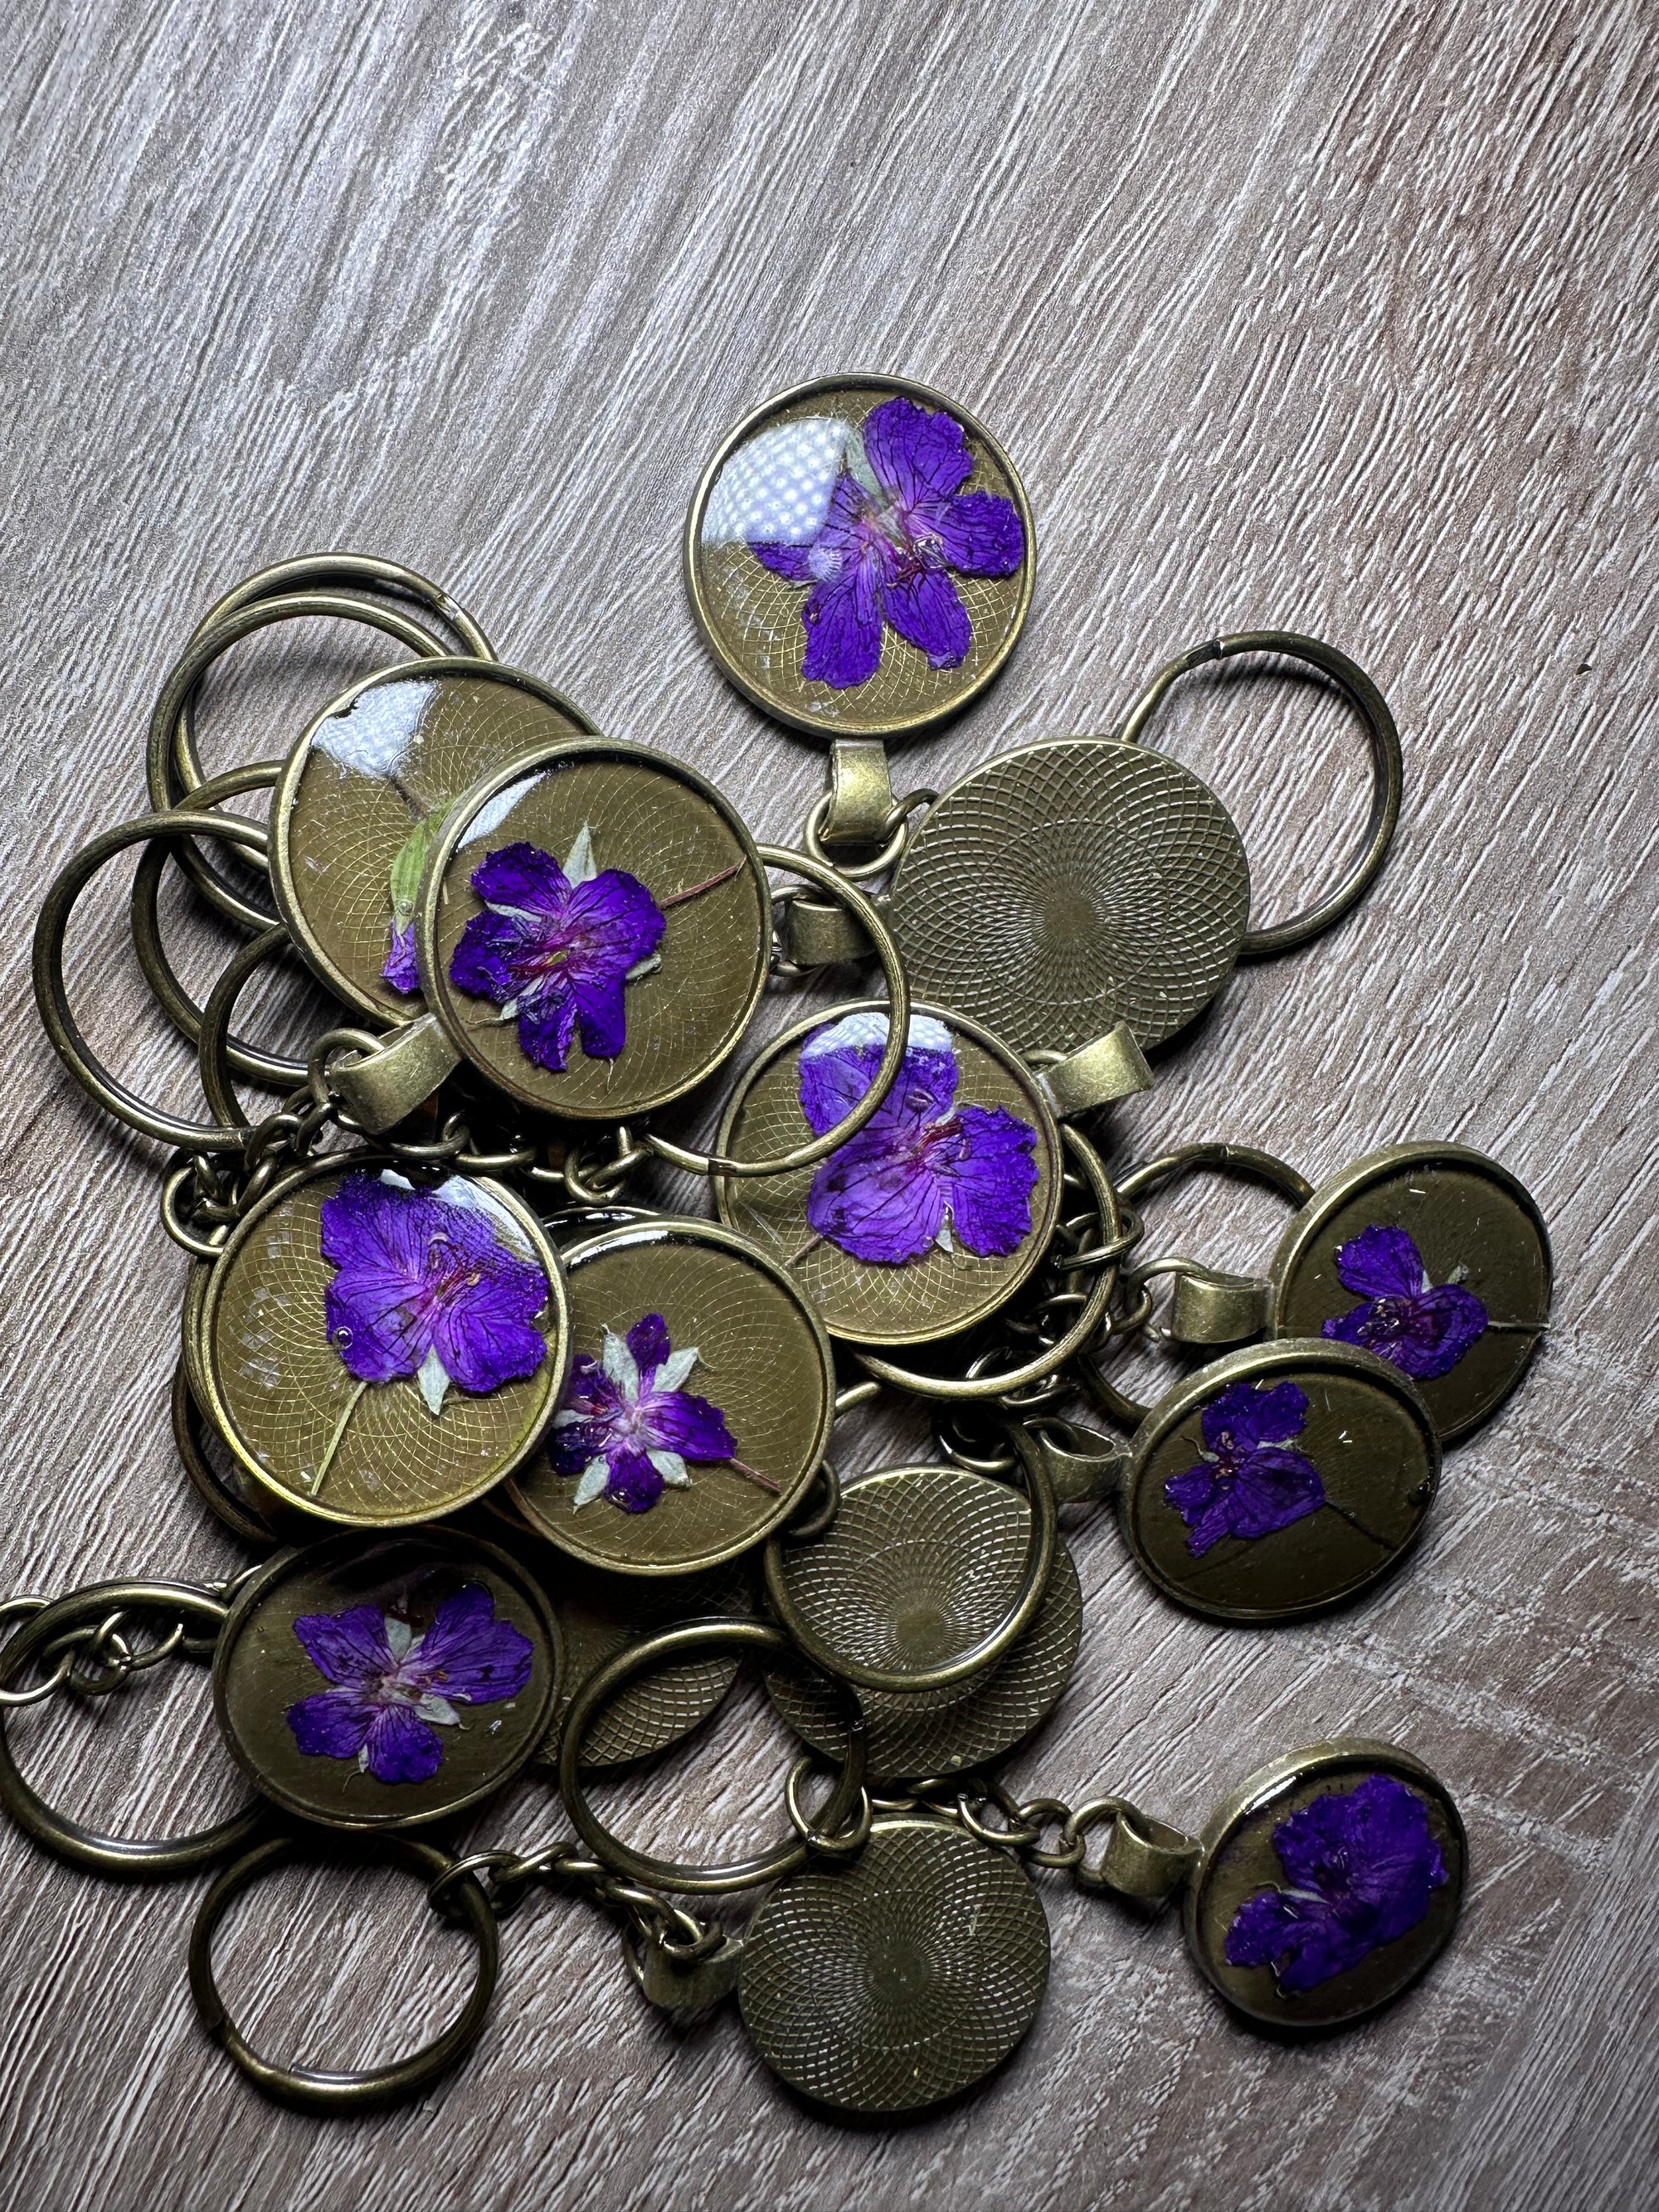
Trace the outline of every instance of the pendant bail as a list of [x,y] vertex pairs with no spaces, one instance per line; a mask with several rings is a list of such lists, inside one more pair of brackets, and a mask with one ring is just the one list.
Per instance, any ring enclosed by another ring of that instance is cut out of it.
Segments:
[[886,841],[896,803],[885,744],[881,739],[837,739],[832,744],[828,768],[829,807],[818,832],[822,843],[831,846],[878,845]]
[[[1070,1119],[1122,1097],[1153,1088],[1156,1078],[1128,1024],[1120,1022],[1102,1036],[1041,1067],[1037,1082],[1057,1119]],[[1042,1056],[1030,1054],[1034,1063]]]

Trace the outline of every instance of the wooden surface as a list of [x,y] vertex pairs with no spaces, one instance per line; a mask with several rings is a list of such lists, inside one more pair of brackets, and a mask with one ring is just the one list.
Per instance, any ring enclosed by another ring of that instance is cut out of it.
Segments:
[[[1041,2020],[1012,2063],[959,2107],[898,2129],[849,2130],[798,2107],[762,2072],[732,2014],[678,2039],[639,2003],[607,1924],[556,1897],[535,1899],[507,1929],[495,2021],[469,2064],[406,2109],[322,2124],[264,2105],[203,2039],[182,1978],[199,1885],[111,1887],[1,1837],[0,2194],[9,2207],[1626,2207],[1654,2201],[1654,17],[1640,1],[1158,0],[1152,6],[382,1],[275,11],[248,0],[86,0],[17,11],[3,58],[7,1200],[1,1436],[7,1587],[58,1590],[136,1570],[212,1575],[242,1558],[185,1491],[165,1429],[182,1258],[160,1232],[155,1157],[83,1107],[43,1042],[25,973],[27,925],[52,871],[95,828],[138,810],[148,703],[211,596],[260,562],[331,544],[382,551],[443,578],[482,616],[504,653],[567,689],[604,728],[659,744],[714,774],[762,834],[790,834],[817,787],[807,744],[772,732],[717,680],[681,597],[677,534],[706,453],[729,422],[769,392],[818,372],[870,366],[921,377],[971,406],[1022,467],[1039,520],[1037,602],[1006,678],[961,723],[902,763],[927,784],[1023,737],[1109,726],[1132,685],[1170,650],[1218,629],[1272,624],[1324,634],[1360,659],[1395,706],[1407,748],[1406,813],[1394,860],[1364,910],[1331,938],[1274,965],[1241,972],[1214,1017],[1119,1118],[1120,1155],[1224,1134],[1287,1153],[1318,1176],[1377,1143],[1412,1135],[1468,1141],[1504,1158],[1538,1194],[1560,1268],[1556,1328],[1523,1395],[1451,1459],[1429,1540],[1398,1583],[1336,1619],[1269,1635],[1216,1629],[1174,1613],[1128,1566],[1104,1522],[1075,1534],[1088,1609],[1081,1668],[1052,1727],[1013,1763],[1020,1789],[1078,1797],[1103,1786],[1192,1823],[1223,1786],[1279,1750],[1340,1729],[1397,1738],[1449,1780],[1468,1814],[1474,1887],[1461,1935],[1426,1984],[1364,2030],[1304,2049],[1254,2038],[1197,1981],[1167,1920],[1145,1921],[1045,1881],[1056,1964]],[[462,1962],[392,1875],[275,1885],[226,1930],[227,1988],[277,2055],[359,2063],[408,2045],[458,1987]],[[1264,902],[1281,912],[1352,833],[1364,805],[1361,744],[1340,714],[1285,686],[1191,682],[1158,734],[1235,806]],[[160,1826],[232,1800],[202,1685],[190,1672],[89,1713],[14,1725],[32,1772],[112,1821]],[[770,1830],[778,1819],[781,1733],[751,1704],[634,1796],[633,1832],[690,1839]],[[375,661],[345,632],[242,649],[210,714],[216,759],[277,752],[347,675]],[[117,944],[119,883],[89,907],[72,970],[102,1044],[182,1104],[185,1059],[153,1017]],[[1270,1247],[1275,1212],[1210,1186],[1163,1210],[1157,1231],[1247,1264]],[[528,1787],[478,1824],[479,1840],[527,1839],[560,1824]],[[205,981],[223,942],[198,928],[191,972]]]

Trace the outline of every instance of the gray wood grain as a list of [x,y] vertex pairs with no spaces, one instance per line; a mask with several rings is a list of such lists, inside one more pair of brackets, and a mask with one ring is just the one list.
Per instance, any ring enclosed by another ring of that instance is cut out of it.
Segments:
[[[331,544],[387,552],[452,583],[513,657],[567,689],[606,729],[663,744],[725,783],[766,836],[796,830],[821,769],[723,688],[697,646],[677,576],[683,505],[715,436],[769,390],[848,365],[918,375],[981,413],[1021,465],[1039,518],[1041,576],[1029,634],[1000,687],[902,765],[931,785],[1019,738],[1103,726],[1164,654],[1214,629],[1282,624],[1334,638],[1383,684],[1405,733],[1410,782],[1397,852],[1364,909],[1304,954],[1247,972],[1118,1122],[1123,1153],[1212,1133],[1268,1146],[1320,1174],[1382,1140],[1435,1135],[1496,1152],[1537,1190],[1556,1240],[1560,1321],[1522,1396],[1452,1458],[1430,1539],[1408,1575],[1336,1620],[1255,1636],[1178,1617],[1133,1573],[1105,1524],[1076,1537],[1089,1612],[1079,1675],[1014,1778],[1066,1796],[1121,1788],[1182,1821],[1266,1755],[1343,1728],[1400,1738],[1448,1777],[1469,1816],[1475,1890],[1458,1942],[1423,1987],[1363,2031],[1304,2049],[1252,2039],[1201,1988],[1170,1929],[1048,1886],[1056,1970],[1032,2039],[981,2094],[902,2129],[848,2131],[796,2106],[762,2073],[732,2016],[678,2039],[625,1986],[610,1929],[551,1897],[511,1922],[495,2021],[466,2069],[414,2107],[343,2125],[265,2106],[198,2036],[182,1981],[196,1885],[117,1890],[0,1838],[7,1998],[0,2082],[3,2201],[64,2212],[356,2206],[801,2208],[1008,2202],[1131,2207],[1626,2207],[1655,2201],[1654,1131],[1655,287],[1655,20],[1639,0],[1046,6],[394,0],[278,11],[235,0],[52,0],[16,14],[1,59],[5,667],[3,1036],[12,1103],[0,1373],[5,1584],[54,1590],[124,1569],[222,1572],[240,1557],[185,1492],[163,1418],[182,1266],[155,1222],[155,1158],[86,1109],[43,1045],[27,989],[27,926],[51,873],[95,827],[138,809],[147,705],[202,606],[260,562]],[[227,1929],[223,1978],[273,2052],[357,2063],[404,2045],[453,1999],[463,1963],[397,1877],[312,1886],[296,1873]],[[1292,686],[1194,680],[1157,734],[1237,806],[1267,906],[1285,910],[1364,812],[1356,734]],[[15,1729],[35,1771],[83,1810],[157,1826],[234,1799],[197,1679]],[[641,1834],[757,1835],[775,1823],[782,1741],[752,1701],[659,1776],[608,1799]],[[210,702],[214,758],[270,753],[371,653],[329,633],[246,648]],[[91,902],[73,969],[100,1043],[182,1104],[187,1066],[113,952],[119,884]],[[1225,1261],[1263,1254],[1273,1210],[1210,1188],[1159,1214]],[[535,1837],[558,1817],[528,1786],[480,1821],[479,1840]],[[221,941],[196,931],[190,972],[205,981]]]

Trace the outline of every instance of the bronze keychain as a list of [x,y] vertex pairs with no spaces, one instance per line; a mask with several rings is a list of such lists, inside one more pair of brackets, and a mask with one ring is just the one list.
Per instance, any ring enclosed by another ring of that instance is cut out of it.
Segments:
[[1133,1273],[1138,1285],[1165,1273],[1176,1279],[1169,1339],[1181,1344],[1237,1342],[1254,1334],[1322,1336],[1370,1350],[1416,1382],[1443,1443],[1462,1438],[1489,1417],[1518,1386],[1547,1328],[1553,1273],[1548,1237],[1535,1200],[1514,1176],[1488,1156],[1464,1146],[1419,1142],[1389,1146],[1356,1160],[1315,1189],[1283,1162],[1228,1146],[1192,1146],[1135,1171],[1122,1185],[1139,1196],[1197,1167],[1230,1168],[1243,1159],[1297,1203],[1266,1278],[1230,1275],[1179,1257],[1139,1263]]

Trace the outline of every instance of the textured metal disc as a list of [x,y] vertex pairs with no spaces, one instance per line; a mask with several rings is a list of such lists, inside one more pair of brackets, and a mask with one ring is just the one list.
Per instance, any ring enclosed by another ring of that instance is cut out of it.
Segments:
[[[1274,2029],[1329,2028],[1356,2021],[1387,2003],[1425,1970],[1451,1937],[1468,1879],[1468,1844],[1462,1821],[1445,1785],[1418,1759],[1390,1745],[1361,1740],[1338,1740],[1282,1759],[1249,1778],[1218,1810],[1204,1830],[1200,1865],[1186,1894],[1185,1928],[1189,1948],[1201,1970],[1236,2008]],[[1310,1870],[1301,1861],[1286,1867],[1285,1825],[1319,1800],[1347,1798],[1375,1778],[1414,1802],[1396,1796],[1395,1821],[1379,1865],[1357,1866],[1354,1844],[1338,1836]],[[1294,1964],[1304,1947],[1293,1940],[1279,1957],[1255,1966],[1231,1962],[1228,1939],[1243,1909],[1276,1893],[1287,1897],[1292,1938],[1324,1917],[1335,1921],[1338,1934],[1359,1935],[1346,1964],[1334,1945],[1314,1966],[1338,1965],[1303,1988]],[[1420,1906],[1419,1917],[1388,1940],[1365,1948],[1381,1904],[1402,1918]],[[1370,1893],[1354,1896],[1349,1886],[1355,1875],[1369,1881]],[[1429,1878],[1410,1886],[1413,1858]]]
[[[955,1468],[931,1466],[877,1472],[845,1483],[837,1518],[822,1538],[784,1549],[784,1571],[791,1595],[817,1634],[860,1662],[884,1668],[943,1664],[994,1628],[1019,1589],[1030,1524],[1030,1506],[1019,1493],[1001,1483]],[[961,1771],[1009,1749],[1050,1712],[1071,1678],[1079,1646],[1083,1601],[1074,1563],[1061,1542],[1042,1607],[1030,1628],[1005,1658],[967,1680],[917,1694],[860,1691],[866,1722],[868,1771],[878,1778],[910,1778]],[[813,1676],[780,1672],[768,1675],[768,1690],[782,1718],[809,1744],[838,1759],[846,1747],[833,1694]]]
[[[1552,1270],[1548,1237],[1535,1203],[1522,1185],[1498,1164],[1471,1148],[1446,1145],[1407,1145],[1389,1148],[1358,1160],[1319,1189],[1286,1227],[1274,1261],[1274,1330],[1279,1335],[1311,1336],[1369,1301],[1341,1281],[1337,1251],[1376,1225],[1405,1231],[1413,1241],[1431,1286],[1456,1283],[1481,1303],[1487,1322],[1447,1373],[1418,1378],[1419,1388],[1444,1443],[1463,1437],[1489,1416],[1517,1385],[1540,1341],[1551,1297]],[[1376,1334],[1372,1348],[1392,1358],[1386,1328]]]
[[[1294,1620],[1352,1599],[1395,1569],[1420,1535],[1437,1486],[1441,1449],[1425,1404],[1407,1376],[1368,1352],[1317,1339],[1295,1339],[1246,1348],[1208,1364],[1155,1404],[1137,1432],[1120,1502],[1121,1526],[1138,1562],[1160,1589],[1182,1606],[1213,1619],[1261,1623]],[[1294,1422],[1278,1422],[1264,1457],[1230,1456],[1206,1431],[1205,1415],[1224,1394],[1242,1387],[1255,1394],[1292,1389],[1303,1401]],[[1277,1516],[1311,1499],[1311,1507],[1281,1520]],[[1292,1456],[1312,1472],[1308,1475],[1284,1463]],[[1212,1500],[1193,1498],[1208,1480]]]
[[524,1460],[540,1434],[563,1382],[570,1350],[566,1293],[558,1261],[535,1214],[504,1187],[482,1178],[459,1179],[495,1213],[501,1238],[544,1273],[549,1300],[533,1323],[548,1349],[535,1373],[479,1394],[450,1388],[434,1415],[415,1376],[362,1385],[330,1337],[324,1300],[337,1272],[321,1253],[321,1208],[349,1176],[380,1172],[385,1163],[370,1154],[330,1158],[280,1185],[239,1224],[213,1269],[204,1298],[199,1331],[209,1414],[244,1470],[283,1504],[313,1516],[364,1527],[397,1526],[436,1518],[480,1496]]
[[[882,1347],[921,1344],[968,1328],[1006,1304],[1037,1263],[1050,1238],[1060,1198],[1060,1145],[1052,1115],[1030,1073],[992,1035],[975,1024],[925,1005],[913,1005],[912,1018],[945,1024],[960,1077],[953,1107],[972,1105],[1009,1112],[1032,1129],[1036,1180],[1030,1195],[1030,1230],[1015,1251],[1001,1256],[976,1256],[957,1237],[949,1251],[935,1247],[898,1265],[864,1261],[813,1231],[805,1211],[815,1181],[829,1164],[768,1177],[722,1180],[715,1188],[722,1218],[781,1259],[817,1308],[831,1336]],[[800,1103],[800,1052],[809,1038],[851,1015],[883,1012],[883,1001],[861,1001],[834,1007],[770,1041],[741,1077],[721,1126],[717,1149],[737,1158],[763,1158],[808,1142],[812,1134]]]
[[1144,1048],[1164,1041],[1194,1018],[1219,990],[1235,964],[1248,919],[1250,883],[1243,846],[1230,815],[1200,778],[1161,754],[1139,745],[1084,737],[1045,742],[999,756],[953,786],[928,812],[899,866],[893,889],[889,921],[917,997],[973,1016],[1017,1051],[1073,1050],[1123,1021]]
[[545,1449],[538,1449],[511,1485],[511,1495],[531,1523],[562,1551],[589,1565],[627,1575],[680,1576],[714,1568],[757,1546],[794,1510],[817,1470],[833,1419],[834,1376],[832,1349],[811,1305],[772,1260],[736,1233],[709,1222],[660,1217],[605,1233],[564,1249],[575,1355],[601,1358],[608,1333],[623,1339],[647,1316],[660,1316],[674,1352],[698,1353],[683,1388],[720,1410],[743,1464],[765,1479],[763,1484],[720,1462],[690,1462],[687,1485],[666,1488],[646,1510],[626,1510],[606,1492],[578,1506],[579,1473],[556,1473]]
[[[769,400],[724,439],[698,486],[688,520],[684,553],[687,588],[703,639],[726,678],[769,714],[793,728],[823,737],[914,735],[958,711],[997,676],[1012,649],[1029,609],[1035,574],[1032,520],[1024,489],[1007,456],[985,428],[945,397],[907,380],[844,376],[824,378]],[[753,551],[755,544],[791,546],[805,557],[837,489],[857,501],[856,482],[870,488],[869,514],[889,508],[881,544],[901,549],[905,516],[892,517],[889,490],[872,477],[861,446],[862,427],[872,410],[898,397],[952,419],[964,435],[973,466],[957,490],[1012,503],[1024,555],[1007,575],[968,574],[934,556],[941,539],[923,517],[921,560],[965,611],[972,638],[956,665],[937,666],[887,620],[881,623],[879,660],[865,679],[843,685],[805,677],[811,583],[791,581]]]
[[594,726],[569,701],[520,672],[471,659],[447,659],[395,667],[368,678],[331,704],[301,738],[284,770],[272,804],[271,875],[281,911],[305,957],[323,981],[357,1012],[390,1021],[412,1018],[424,1009],[418,990],[397,988],[385,978],[393,921],[393,869],[404,852],[411,888],[418,884],[422,857],[419,832],[434,836],[453,802],[482,778],[536,747],[591,733]]
[[878,1819],[863,1850],[848,1863],[804,1871],[782,1881],[763,1905],[745,1943],[738,1990],[744,2026],[764,2061],[791,2087],[826,2105],[849,2112],[890,2114],[933,2105],[974,2085],[1003,2060],[1032,2026],[1047,1984],[1050,1945],[1044,1909],[1027,1874],[1006,1854],[945,1824],[923,1818]]
[[279,1555],[240,1594],[220,1638],[214,1665],[215,1711],[233,1756],[258,1789],[289,1811],[330,1826],[362,1830],[410,1827],[456,1814],[501,1788],[526,1764],[546,1733],[561,1669],[557,1626],[536,1582],[498,1548],[447,1528],[366,1539],[355,1532]]
[[[468,792],[453,809],[430,855],[416,929],[420,968],[431,1006],[453,1043],[501,1090],[538,1111],[577,1120],[621,1121],[678,1097],[713,1073],[736,1046],[763,989],[771,949],[770,895],[765,873],[743,820],[711,782],[660,752],[621,741],[591,738],[524,757]],[[665,927],[657,950],[621,981],[625,1034],[617,1053],[589,1054],[585,1025],[573,1030],[562,1070],[544,1066],[526,1051],[522,1025],[489,998],[459,989],[452,975],[453,958],[468,926],[485,910],[471,878],[493,854],[526,843],[564,869],[583,854],[591,876],[631,876],[659,908]]]
[[[552,1565],[543,1577],[562,1633],[565,1663],[554,1723],[537,1763],[556,1765],[558,1735],[570,1702],[590,1674],[626,1644],[687,1619],[751,1613],[754,1608],[750,1577],[739,1565],[698,1576],[658,1583],[606,1573],[549,1552]],[[599,1768],[624,1765],[659,1753],[691,1732],[716,1711],[733,1685],[740,1662],[738,1655],[714,1652],[681,1665],[657,1668],[622,1690],[599,1715],[584,1745],[583,1767]]]

